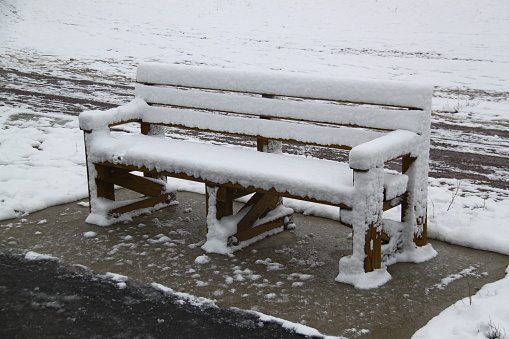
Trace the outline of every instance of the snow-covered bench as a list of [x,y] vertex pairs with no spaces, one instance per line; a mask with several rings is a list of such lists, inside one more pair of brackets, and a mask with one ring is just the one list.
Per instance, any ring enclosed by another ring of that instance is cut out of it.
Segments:
[[[422,261],[432,256],[433,251],[426,238],[427,180],[430,127],[431,87],[406,83],[350,80],[277,72],[263,73],[201,67],[149,63],[138,66],[134,100],[129,104],[103,112],[93,111],[82,113],[79,118],[81,129],[85,131],[91,210],[87,222],[106,225],[173,204],[176,195],[164,180],[168,176],[206,183],[207,190],[207,240],[202,248],[209,252],[229,253],[263,237],[277,232],[292,223],[292,210],[282,204],[282,197],[297,199],[337,206],[341,222],[353,226],[353,254],[340,260],[340,271],[337,280],[368,287],[381,284],[391,278],[384,266],[397,261]],[[165,137],[165,127],[248,137],[253,139],[253,149]],[[282,153],[281,142],[349,150],[349,163],[286,154]],[[142,193],[144,197],[131,201],[115,202],[114,184]],[[110,127],[133,122],[141,123],[141,134],[111,132]],[[383,219],[383,212],[401,204],[401,221]],[[234,213],[233,200],[254,193],[240,211]],[[403,159],[400,172],[387,171],[383,165],[396,159]]]

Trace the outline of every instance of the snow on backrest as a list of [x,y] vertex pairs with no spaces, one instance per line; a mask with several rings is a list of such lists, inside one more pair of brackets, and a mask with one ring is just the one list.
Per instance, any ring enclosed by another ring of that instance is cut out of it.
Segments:
[[137,79],[138,83],[156,84],[213,89],[306,98],[310,98],[348,102],[374,104],[401,107],[407,107],[425,110],[429,109],[432,87],[428,86],[390,81],[383,81],[348,79],[278,72],[259,72],[203,67],[197,67],[181,65],[170,65],[155,63],[143,63],[138,66]]
[[328,102],[285,100],[277,100],[261,97],[241,95],[237,93],[225,92],[221,93],[196,90],[184,90],[173,87],[161,87],[135,84],[135,96],[150,104],[169,105],[173,106],[261,116],[293,120],[299,120],[340,125],[355,126],[392,130],[400,129],[407,130],[417,133],[422,133],[425,120],[425,112],[418,110],[403,111],[399,109],[387,107],[379,107],[375,108],[355,105],[342,105],[335,102]]
[[343,127],[333,127],[291,123],[287,121],[282,121],[262,119],[256,119],[238,116],[229,116],[177,109],[170,107],[149,107],[144,110],[144,121],[150,123],[161,123],[181,127],[194,128],[205,131],[209,131],[286,141],[318,145],[336,148],[351,148],[375,139],[383,135],[381,132]]

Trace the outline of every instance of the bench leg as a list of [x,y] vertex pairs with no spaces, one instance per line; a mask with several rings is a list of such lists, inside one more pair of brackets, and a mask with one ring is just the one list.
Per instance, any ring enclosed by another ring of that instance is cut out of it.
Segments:
[[[128,219],[135,216],[168,206],[175,203],[176,196],[175,192],[166,192],[166,180],[153,180],[159,177],[157,173],[150,173],[151,179],[132,174],[130,170],[121,168],[117,165],[99,164],[88,164],[91,212],[87,222],[105,226]],[[115,202],[115,197],[114,184],[141,194],[144,196],[133,200]]]
[[105,181],[98,178],[95,178],[95,183],[97,191],[97,196],[103,198],[114,201],[115,199],[114,185],[111,183]]
[[407,228],[409,233],[406,235],[405,246],[411,246],[411,242],[420,247],[424,246],[428,244],[427,237],[427,176],[427,168],[426,164],[421,164],[422,160],[417,158],[405,157],[403,160],[403,173],[407,174],[409,178],[407,193],[402,204],[401,215],[402,222],[411,226]]
[[[259,193],[255,193],[243,207],[235,214],[233,210],[233,201],[238,198],[253,193],[248,191],[231,189],[231,188],[207,185],[207,242],[203,247],[207,252],[227,253],[247,246],[253,238],[263,235],[267,236],[274,233],[278,233],[293,224],[291,218],[293,210],[286,208],[282,205],[282,199],[278,196]],[[221,243],[223,247],[218,251],[217,243]],[[212,247],[211,243],[217,244]],[[230,250],[225,248],[230,246]]]
[[354,171],[354,187],[356,188],[358,198],[353,207],[354,218],[353,223],[354,242],[364,245],[357,247],[354,244],[354,256],[363,257],[363,264],[364,272],[370,272],[381,267],[381,247],[382,229],[381,225],[383,209],[383,187],[384,173],[382,168],[377,168],[367,171]]
[[[290,222],[289,218],[293,212],[288,209],[284,210],[281,197],[267,194],[255,193],[239,212],[239,214],[245,213],[242,218],[237,224],[237,233],[231,238],[235,238],[237,242],[247,241],[259,235],[276,228],[282,227],[286,228]],[[281,210],[285,211],[282,215],[279,213],[277,218],[269,218],[265,221],[261,221],[271,212],[276,210],[281,205]]]
[[353,248],[352,255],[342,257],[339,262],[339,273],[335,281],[352,284],[359,288],[372,288],[377,287],[387,282],[391,277],[382,263],[382,253],[381,249],[382,237],[383,190],[384,174],[383,168],[377,168],[367,171],[362,171],[354,170],[354,179],[355,197],[352,203],[352,210],[348,212],[348,218],[353,228]]
[[364,260],[364,272],[371,272],[377,269],[381,268],[381,245],[382,235],[380,231],[380,227],[378,227],[374,224],[370,224],[365,234],[365,238],[364,251],[366,256]]

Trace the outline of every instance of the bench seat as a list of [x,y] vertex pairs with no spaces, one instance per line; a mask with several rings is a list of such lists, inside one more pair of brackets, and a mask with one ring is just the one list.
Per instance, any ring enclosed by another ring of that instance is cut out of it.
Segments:
[[[168,175],[181,174],[218,184],[232,183],[262,191],[274,189],[286,197],[305,198],[332,205],[344,205],[350,207],[354,195],[353,172],[348,164],[335,161],[308,158],[283,154],[257,152],[249,148],[227,147],[211,144],[199,143],[142,135],[121,135],[113,136],[108,133],[102,133],[94,138],[89,145],[90,151],[89,155],[95,163],[123,164],[138,167],[142,166]],[[408,179],[407,175],[385,173],[384,188],[384,200],[390,200],[405,193]]]

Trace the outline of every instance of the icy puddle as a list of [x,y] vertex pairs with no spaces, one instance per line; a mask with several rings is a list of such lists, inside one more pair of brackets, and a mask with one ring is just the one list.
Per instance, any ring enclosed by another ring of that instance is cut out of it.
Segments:
[[351,253],[350,229],[330,220],[295,214],[297,228],[266,239],[230,256],[205,254],[200,248],[205,238],[205,197],[198,194],[179,192],[180,205],[138,218],[132,222],[104,228],[84,223],[88,210],[85,203],[74,203],[53,207],[30,215],[22,219],[13,219],[0,222],[0,245],[54,256],[69,264],[83,265],[101,274],[112,272],[146,284],[155,282],[178,291],[214,300],[220,306],[253,310],[313,327],[328,335],[369,338],[408,338],[432,318],[456,301],[473,294],[484,284],[501,279],[509,262],[509,257],[493,253],[455,246],[436,241],[431,242],[440,255],[429,262],[418,264],[397,264],[388,268],[394,279],[380,288],[372,290],[361,290],[333,281],[337,274],[339,257]]

